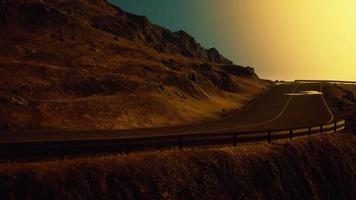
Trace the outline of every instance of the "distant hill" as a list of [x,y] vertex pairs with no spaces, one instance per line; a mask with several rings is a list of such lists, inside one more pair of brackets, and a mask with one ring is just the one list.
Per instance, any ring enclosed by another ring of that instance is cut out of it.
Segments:
[[216,118],[225,114],[230,110],[237,108],[261,92],[266,83],[259,79],[252,68],[235,65],[219,53],[215,48],[205,49],[184,31],[173,32],[158,25],[153,24],[145,17],[128,13],[102,0],[0,0],[0,128],[8,129],[111,129],[175,125]]

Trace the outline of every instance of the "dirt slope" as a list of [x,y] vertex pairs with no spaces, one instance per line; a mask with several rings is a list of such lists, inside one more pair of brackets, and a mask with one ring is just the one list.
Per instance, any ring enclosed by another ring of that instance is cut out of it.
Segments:
[[149,22],[147,18],[128,13],[101,0],[0,0],[0,129],[113,129],[139,127],[163,126],[190,123],[220,117],[244,104],[255,96],[261,93],[266,86],[256,75],[253,69],[235,65],[225,58],[215,49],[203,49],[193,38],[183,31],[173,32]]

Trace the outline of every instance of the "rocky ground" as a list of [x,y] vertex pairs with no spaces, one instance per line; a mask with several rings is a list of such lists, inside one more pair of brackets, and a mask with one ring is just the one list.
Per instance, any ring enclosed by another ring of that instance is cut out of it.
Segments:
[[215,49],[205,49],[184,31],[173,32],[150,22],[147,18],[128,13],[101,0],[81,0],[77,1],[67,0],[56,1],[52,0],[0,0],[0,126],[2,130],[15,129],[74,129],[78,130],[97,129],[113,129],[175,125],[197,122],[221,117],[238,108],[261,93],[266,87],[266,82],[259,79],[252,68],[234,65]]

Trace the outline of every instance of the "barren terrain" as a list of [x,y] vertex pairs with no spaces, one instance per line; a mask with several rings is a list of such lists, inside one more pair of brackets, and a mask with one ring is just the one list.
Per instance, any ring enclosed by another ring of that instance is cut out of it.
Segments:
[[266,83],[259,79],[252,68],[234,65],[215,49],[204,49],[193,38],[183,31],[174,32],[149,22],[147,18],[128,13],[101,0],[82,0],[78,1],[66,0],[57,1],[25,0],[2,0],[0,4],[0,129],[36,130],[41,129],[99,130],[177,125],[219,118],[242,106],[261,93],[266,87]]
[[325,88],[325,92],[326,99],[336,117],[339,118],[345,119],[347,122],[347,129],[351,132],[356,133],[356,85],[344,85],[328,84]]
[[[34,153],[24,143],[33,141],[37,150],[47,145],[60,152],[75,152],[67,145],[71,140],[82,142],[92,139],[94,151],[105,150],[105,146],[97,147],[95,139],[106,139],[111,143],[113,138],[124,137],[147,136],[157,134],[188,133],[193,131],[221,133],[228,130],[235,131],[254,129],[290,128],[328,123],[335,119],[346,119],[348,133],[322,134],[285,141],[274,141],[269,144],[247,144],[234,147],[209,147],[198,149],[181,148],[184,150],[150,151],[126,155],[118,154],[109,155],[47,161],[0,164],[0,199],[215,199],[356,199],[356,138],[351,133],[356,131],[356,87],[350,86],[314,83],[304,84],[284,82],[270,89],[271,83],[260,79],[255,73],[253,68],[236,65],[219,53],[215,48],[205,49],[184,31],[173,32],[151,22],[145,17],[128,13],[102,0],[0,0],[0,131],[5,154],[11,157],[17,147],[23,148],[27,158],[34,158]],[[313,91],[318,95],[290,96],[285,94]],[[238,112],[232,113],[262,94],[264,96]],[[49,147],[42,151],[52,157]],[[129,148],[130,141],[125,137],[125,146]],[[53,144],[51,140],[61,142],[62,146]]]

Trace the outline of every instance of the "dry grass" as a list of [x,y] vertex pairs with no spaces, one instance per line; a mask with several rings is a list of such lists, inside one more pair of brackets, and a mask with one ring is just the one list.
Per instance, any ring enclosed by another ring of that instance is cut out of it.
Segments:
[[[153,33],[163,29],[149,24],[141,30],[149,29],[154,32],[140,33],[141,29],[129,31],[129,27],[138,22],[128,25],[127,18],[118,14],[113,7],[101,1],[43,1],[37,0],[31,1],[15,0],[6,2],[10,5],[20,3],[26,7],[10,10],[16,15],[8,14],[6,25],[0,25],[5,29],[0,32],[0,129],[73,129],[78,130],[97,129],[106,130],[111,129],[165,126],[191,123],[209,119],[215,119],[224,114],[222,110],[236,109],[262,92],[267,85],[254,74],[248,76],[244,75],[249,69],[231,65],[228,71],[219,63],[213,63],[197,57],[186,57],[168,50],[159,51],[133,35],[161,36]],[[125,28],[118,28],[117,32],[126,31],[134,38],[122,37],[90,25],[94,18],[108,16],[114,24],[121,24]],[[59,12],[59,16],[46,17],[46,9],[34,12],[41,16],[32,21],[27,16],[17,19],[29,9],[32,1],[44,8],[50,7]],[[33,29],[23,28],[38,22],[50,22],[54,19],[69,21],[48,26],[43,25]]]
[[356,93],[355,95],[356,90],[356,86],[354,85],[335,85],[329,84],[327,85],[326,85],[324,93],[326,97],[326,99],[330,107],[337,118],[341,119],[345,119],[347,122],[347,130],[356,134]]
[[356,141],[355,136],[344,134],[335,134],[326,136],[315,136],[310,139],[299,139],[293,142],[280,143],[273,145],[262,144],[258,145],[248,145],[235,148],[222,148],[202,150],[171,151],[133,154],[126,156],[112,156],[52,162],[21,164],[6,164],[0,165],[0,199],[7,199],[215,199],[356,199],[356,193],[354,187],[356,183]]

